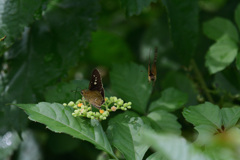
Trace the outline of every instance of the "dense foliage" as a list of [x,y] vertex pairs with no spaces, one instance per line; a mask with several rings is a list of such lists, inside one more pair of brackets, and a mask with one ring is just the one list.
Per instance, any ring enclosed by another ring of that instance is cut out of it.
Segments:
[[[240,116],[240,37],[240,4],[238,0],[123,0],[118,1],[104,0],[24,0],[20,1],[8,0],[0,0],[0,62],[1,66],[0,85],[1,95],[0,104],[0,159],[6,160],[11,159],[23,160],[42,159],[92,159],[163,160],[236,160],[240,159],[240,131],[238,123]],[[105,90],[106,102],[107,109],[104,115],[96,109],[91,110],[81,98],[80,90],[87,88],[92,70],[96,67],[100,70]],[[158,47],[157,62],[157,79],[154,85],[148,82],[148,69],[149,57],[153,63],[154,47]],[[72,101],[69,106],[65,104]],[[82,106],[82,110],[77,108]]]

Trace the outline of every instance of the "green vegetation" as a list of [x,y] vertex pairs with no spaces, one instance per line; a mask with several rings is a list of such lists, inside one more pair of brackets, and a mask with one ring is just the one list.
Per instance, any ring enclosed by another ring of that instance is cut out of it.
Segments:
[[[93,160],[121,159],[134,160],[238,160],[240,156],[239,150],[240,144],[240,131],[239,127],[240,111],[240,4],[238,0],[161,0],[125,0],[115,1],[107,0],[103,1],[93,0],[25,0],[19,1],[7,0],[0,0],[0,89],[1,93],[0,106],[0,160],[18,160],[67,159],[76,160],[80,159]],[[95,67],[100,71],[105,92],[105,102],[100,110],[91,106],[80,94],[81,89],[88,89],[91,73]],[[148,82],[148,63],[153,61],[155,47],[158,47],[157,60],[157,81],[153,84]]]

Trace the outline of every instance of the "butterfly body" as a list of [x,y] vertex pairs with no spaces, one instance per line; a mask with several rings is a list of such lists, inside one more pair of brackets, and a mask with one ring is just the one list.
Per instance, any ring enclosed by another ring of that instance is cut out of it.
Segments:
[[155,48],[155,52],[154,61],[151,67],[150,62],[150,54],[149,57],[148,72],[148,78],[149,82],[155,82],[157,78],[157,71],[156,67],[157,57],[157,48]]
[[82,90],[81,93],[85,100],[89,102],[90,104],[99,109],[100,109],[102,104],[105,102],[104,97],[104,89],[102,83],[101,77],[99,71],[96,69],[94,69],[92,73],[91,78],[89,85],[89,89],[85,90]]

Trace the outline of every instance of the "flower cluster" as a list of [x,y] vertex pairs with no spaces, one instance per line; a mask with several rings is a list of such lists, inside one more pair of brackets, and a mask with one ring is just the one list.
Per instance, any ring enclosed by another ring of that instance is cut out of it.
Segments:
[[68,104],[64,103],[63,105],[72,107],[74,110],[75,111],[71,114],[75,117],[79,116],[83,117],[92,118],[90,119],[107,120],[105,119],[109,116],[110,112],[114,112],[119,109],[124,110],[131,109],[131,102],[125,103],[124,102],[121,98],[113,97],[107,98],[109,97],[105,97],[105,102],[101,107],[105,108],[105,111],[104,109],[100,109],[100,110],[96,112],[92,111],[92,107],[88,102],[83,99],[80,99],[75,102],[71,101]]

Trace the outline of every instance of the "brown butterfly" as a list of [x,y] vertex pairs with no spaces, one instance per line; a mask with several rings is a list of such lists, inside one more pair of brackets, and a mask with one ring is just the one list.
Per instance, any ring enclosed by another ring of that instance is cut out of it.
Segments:
[[155,52],[154,61],[152,65],[152,67],[150,67],[150,53],[149,56],[148,73],[148,78],[149,82],[153,82],[153,84],[154,84],[157,78],[157,71],[156,67],[157,57],[157,48],[155,48]]
[[96,69],[94,69],[92,73],[91,78],[89,85],[89,89],[87,90],[82,90],[81,93],[82,95],[85,99],[87,101],[92,105],[97,108],[100,109],[102,104],[105,102],[104,95],[104,90],[101,78],[101,76],[98,70]]

